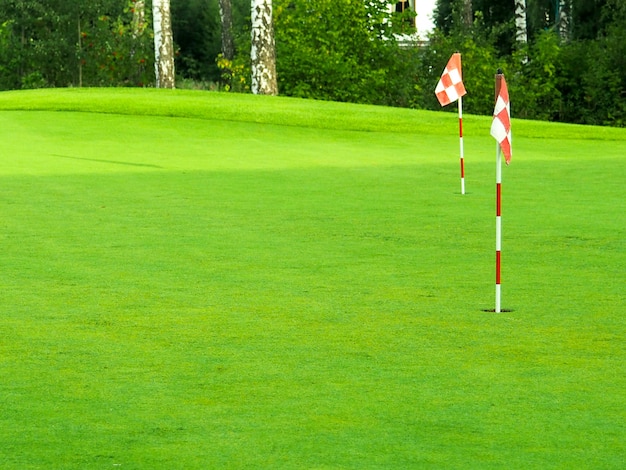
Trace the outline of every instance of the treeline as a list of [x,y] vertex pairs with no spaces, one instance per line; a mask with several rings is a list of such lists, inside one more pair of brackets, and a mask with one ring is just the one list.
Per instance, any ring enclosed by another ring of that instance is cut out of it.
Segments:
[[[410,24],[411,12],[389,13],[386,1],[345,0],[273,0],[277,76],[280,95],[426,109],[441,109],[433,93],[434,87],[450,55],[458,50],[463,56],[464,81],[469,94],[464,99],[465,112],[489,115],[493,109],[493,74],[500,67],[505,73],[512,98],[512,113],[517,117],[566,122],[626,126],[626,3],[622,0],[525,0],[527,41],[516,40],[516,8],[521,0],[439,0],[435,16],[436,28],[427,43],[400,42],[393,33],[413,33]],[[150,14],[138,24],[136,13],[137,0],[0,0],[0,89],[81,86],[154,86],[154,53]],[[250,92],[250,0],[230,0],[234,55],[227,58],[222,52],[220,0],[171,0],[178,86]],[[145,0],[145,11],[151,11],[151,2]]]
[[[506,75],[512,99],[512,113],[517,117],[587,124],[626,126],[626,2],[622,0],[439,0],[435,18],[438,28],[422,58],[425,64],[442,64],[444,59],[440,53],[455,49],[463,53],[464,79],[468,93],[463,104],[470,113],[489,114],[493,104],[490,92],[494,67],[502,68]],[[520,3],[526,5],[527,43],[516,41],[515,6]],[[470,21],[462,14],[469,4],[473,10]],[[430,108],[434,105],[423,103]]]
[[0,0],[0,89],[10,89],[79,86],[144,86],[154,83],[154,63],[153,38],[147,24],[134,22],[134,0]]

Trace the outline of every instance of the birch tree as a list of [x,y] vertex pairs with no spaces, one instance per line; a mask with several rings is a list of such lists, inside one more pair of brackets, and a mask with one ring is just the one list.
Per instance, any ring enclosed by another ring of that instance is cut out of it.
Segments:
[[252,25],[251,34],[251,62],[252,76],[251,91],[255,94],[278,95],[276,71],[275,44],[272,14],[272,0],[251,0],[251,21]]
[[569,39],[570,22],[571,14],[571,0],[559,0],[559,9],[557,21],[558,30],[561,40],[566,41]]
[[526,44],[528,41],[527,27],[526,6],[526,0],[515,0],[515,14],[516,36],[516,42],[520,44]]
[[133,37],[137,38],[142,35],[145,30],[146,26],[145,17],[145,0],[135,0],[132,9],[133,16],[132,23]]
[[175,78],[174,55],[173,40],[170,7],[170,0],[153,0],[153,21],[155,56],[156,88],[175,88]]

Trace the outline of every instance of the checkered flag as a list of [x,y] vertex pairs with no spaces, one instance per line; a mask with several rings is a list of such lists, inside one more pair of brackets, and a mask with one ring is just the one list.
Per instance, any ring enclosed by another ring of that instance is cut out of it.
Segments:
[[506,165],[510,164],[512,153],[511,140],[511,132],[510,103],[508,89],[504,76],[500,72],[499,77],[499,86],[497,92],[496,101],[490,134],[496,139],[500,146],[501,150],[505,157]]
[[437,85],[435,91],[438,100],[442,106],[444,106],[458,100],[458,99],[466,94],[466,91],[462,80],[461,61],[461,53],[454,53],[449,60]]

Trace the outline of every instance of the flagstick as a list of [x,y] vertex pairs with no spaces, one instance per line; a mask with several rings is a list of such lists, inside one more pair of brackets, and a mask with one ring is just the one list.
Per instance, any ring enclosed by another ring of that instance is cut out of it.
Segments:
[[459,126],[460,144],[460,160],[461,182],[461,194],[465,195],[464,160],[464,153],[463,136],[462,113],[462,97],[459,97],[458,100]]
[[[495,303],[495,313],[501,313],[501,227],[501,194],[502,172],[502,152],[500,144],[498,142],[496,145],[496,280]],[[497,102],[501,87],[502,74],[499,69],[495,77],[495,96]]]
[[501,313],[501,191],[502,173],[501,168],[502,152],[499,144],[497,144],[496,159],[496,280],[495,303],[495,313]]

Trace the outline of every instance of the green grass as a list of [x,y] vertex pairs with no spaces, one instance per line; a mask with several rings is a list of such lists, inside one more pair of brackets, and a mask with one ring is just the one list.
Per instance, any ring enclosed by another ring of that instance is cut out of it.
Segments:
[[1,268],[0,335],[0,467],[9,469],[162,468],[623,468],[626,458],[626,362],[623,277],[626,264],[624,203],[626,130],[515,121],[513,165],[503,170],[503,307],[513,311],[497,315],[483,311],[494,307],[495,143],[489,135],[490,118],[465,117],[467,195],[459,194],[457,122],[453,114],[217,93],[147,90],[47,90],[0,93]]

